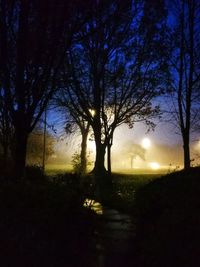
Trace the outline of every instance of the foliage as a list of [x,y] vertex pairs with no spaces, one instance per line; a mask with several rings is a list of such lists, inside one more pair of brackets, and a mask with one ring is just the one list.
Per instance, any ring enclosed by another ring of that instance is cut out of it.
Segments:
[[75,152],[72,156],[72,163],[73,169],[75,173],[80,173],[81,169],[81,161],[80,154],[77,152]]
[[[116,173],[112,174],[112,186],[111,191],[109,190],[104,190],[102,199],[96,199],[103,201],[102,203],[106,206],[110,208],[113,208],[119,210],[123,212],[132,214],[135,213],[135,195],[136,193],[140,188],[154,180],[158,179],[161,176],[158,174],[143,174],[137,175],[133,174],[129,175],[125,174],[119,174]],[[95,197],[94,192],[93,190],[93,197]]]
[[25,175],[26,179],[33,181],[44,180],[45,178],[45,177],[42,167],[38,165],[27,165],[25,169]]
[[[82,172],[81,158],[80,153],[76,151],[72,156],[72,161],[71,161],[73,168],[74,173],[77,174],[81,174]],[[87,167],[91,165],[91,161],[89,159],[89,153],[87,156],[87,164],[86,168]]]
[[64,185],[54,184],[46,180],[36,184],[29,181],[19,182],[13,183],[9,182],[1,183],[0,190],[0,201],[1,219],[0,223],[1,235],[1,266],[12,266],[16,265],[27,266],[56,266],[87,266],[92,267],[93,257],[91,253],[93,244],[91,236],[93,231],[93,216],[88,217],[88,213],[82,209],[77,192],[72,189],[69,185]]
[[[29,135],[27,147],[27,155],[26,160],[27,164],[31,165],[33,164],[42,165],[43,156],[44,142],[44,133],[42,128],[40,127],[38,127]],[[55,138],[47,131],[46,134],[45,156],[46,161],[48,161],[48,158],[53,155],[54,151]]]

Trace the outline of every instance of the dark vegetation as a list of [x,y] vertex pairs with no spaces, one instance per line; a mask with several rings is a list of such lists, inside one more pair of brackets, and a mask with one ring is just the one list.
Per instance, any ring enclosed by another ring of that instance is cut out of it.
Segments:
[[[40,168],[31,166],[26,169],[26,179],[17,182],[1,179],[0,196],[0,204],[1,218],[0,222],[1,242],[1,266],[12,266],[16,263],[25,266],[96,266],[96,253],[94,232],[99,222],[99,217],[89,210],[83,207],[83,202],[86,197],[92,197],[98,200],[100,195],[96,195],[95,187],[90,187],[91,191],[86,191],[87,186],[94,181],[91,175],[86,178],[70,174],[63,174],[46,177]],[[157,175],[130,175],[114,174],[112,187],[105,189],[101,198],[102,204],[107,207],[116,209],[134,216],[136,224],[136,237],[132,245],[134,264],[139,267],[152,266],[195,266],[199,258],[199,245],[200,232],[199,228],[200,218],[199,214],[200,202],[199,197],[200,193],[199,168],[193,168],[188,171],[175,172],[161,177]]]
[[177,172],[167,175],[148,184],[137,191],[135,204],[138,213],[137,230],[137,237],[136,241],[137,247],[136,255],[139,257],[138,266],[150,266],[154,267],[161,266],[165,267],[170,266],[199,266],[200,262],[200,251],[199,247],[200,233],[199,222],[200,224],[200,216],[199,212],[200,204],[200,168],[191,168],[190,170]]
[[117,174],[116,172],[113,176],[112,180],[113,182],[109,194],[103,194],[103,196],[100,200],[104,205],[121,211],[122,212],[126,213],[133,214],[135,209],[135,195],[138,189],[147,184],[153,180],[154,180],[161,176],[158,174],[153,174],[133,175]]
[[[27,179],[23,181],[13,182],[5,181],[1,181],[0,192],[0,212],[1,216],[0,223],[0,266],[92,266],[93,256],[92,254],[94,245],[92,242],[93,226],[92,228],[93,218],[93,214],[88,210],[83,209],[81,199],[74,187],[70,185],[66,182],[61,184],[48,181],[41,173],[33,179],[33,175],[38,174],[39,170],[33,167],[27,169]],[[67,174],[65,180],[67,181]]]

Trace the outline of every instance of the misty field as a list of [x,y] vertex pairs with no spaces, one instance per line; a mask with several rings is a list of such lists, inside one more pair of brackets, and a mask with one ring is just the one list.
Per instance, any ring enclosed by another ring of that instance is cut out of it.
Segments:
[[[150,175],[154,174],[157,175],[162,174],[166,174],[170,172],[173,172],[176,168],[176,166],[166,166],[163,168],[161,168],[157,170],[155,170],[148,168],[132,168],[134,169],[128,168],[122,168],[118,169],[114,168],[113,171],[113,173],[121,174],[126,176],[127,175]],[[46,164],[45,169],[45,171],[47,175],[58,174],[62,174],[68,172],[73,172],[73,166],[70,164],[56,164],[58,163],[52,164]],[[89,172],[91,169],[90,167]]]
[[69,164],[47,164],[45,168],[45,171],[46,175],[50,175],[63,174],[67,172],[72,172],[72,166]]

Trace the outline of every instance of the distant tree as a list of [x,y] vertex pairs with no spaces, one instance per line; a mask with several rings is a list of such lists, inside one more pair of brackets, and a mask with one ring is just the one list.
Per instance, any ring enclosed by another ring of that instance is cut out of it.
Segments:
[[180,0],[176,1],[170,1],[170,8],[171,14],[174,19],[171,25],[171,34],[169,34],[169,45],[171,48],[171,52],[169,55],[169,63],[171,71],[171,95],[172,105],[171,109],[172,115],[172,119],[177,125],[181,134],[183,143],[184,161],[184,169],[189,169],[191,161],[190,154],[190,140],[192,130],[198,130],[200,121],[199,109],[200,101],[200,34],[200,2],[196,0],[186,1],[188,0]]
[[113,141],[114,130],[121,124],[126,123],[132,127],[135,122],[140,121],[147,121],[157,113],[158,109],[152,105],[152,99],[159,94],[162,86],[162,78],[164,67],[163,60],[161,56],[163,47],[161,40],[164,33],[164,24],[165,12],[162,1],[141,1],[138,5],[138,1],[116,1],[101,1],[95,2],[91,5],[92,19],[88,22],[80,33],[80,41],[68,51],[67,57],[69,81],[66,84],[65,89],[71,101],[76,107],[77,113],[90,124],[93,130],[96,147],[96,157],[94,171],[97,175],[105,173],[106,171],[104,163],[106,148],[108,149],[108,169],[111,173],[110,151]]
[[[90,127],[89,123],[83,119],[75,112],[71,110],[70,111],[70,112],[72,119],[70,123],[72,124],[76,124],[77,127],[81,134],[81,139],[80,156],[79,154],[80,161],[79,168],[79,172],[81,175],[85,175],[87,171],[87,166],[88,162],[87,158],[88,158],[87,148],[87,144]],[[66,129],[68,133],[70,127],[68,123]],[[76,152],[76,156],[77,158],[77,154]]]
[[[27,154],[26,163],[29,165],[35,165],[42,166],[43,158],[43,154],[44,136],[44,132],[42,127],[41,126],[39,127],[37,126],[34,130],[29,136],[27,146]],[[45,157],[47,161],[49,157],[53,155],[54,151],[55,138],[51,135],[49,131],[47,129],[46,136],[46,140]]]
[[11,122],[14,130],[13,141],[14,168],[13,173],[17,178],[22,178],[24,171],[28,136],[33,130],[45,108],[55,91],[57,87],[57,80],[58,74],[66,48],[69,47],[74,36],[82,24],[79,14],[85,3],[81,3],[81,1],[73,1],[51,0],[47,1],[31,0],[16,0],[10,1],[4,0],[0,0],[0,74],[1,102],[3,102]]
[[57,108],[65,117],[66,118],[64,122],[65,126],[65,131],[68,135],[69,134],[79,131],[81,135],[81,146],[79,158],[78,156],[78,152],[77,151],[74,155],[75,161],[73,162],[77,162],[76,161],[78,157],[78,165],[79,172],[81,175],[85,175],[87,171],[87,144],[90,127],[89,122],[87,121],[83,118],[82,117],[78,111],[77,107],[77,103],[74,103],[70,98],[68,94],[65,90],[60,90],[56,96],[54,100],[54,102]]
[[79,128],[79,129],[81,133],[81,141],[80,158],[80,165],[79,172],[81,175],[85,175],[87,171],[87,166],[88,162],[87,158],[88,158],[87,148],[87,144],[89,132],[90,126],[88,122],[82,119],[80,118],[82,117],[76,117],[75,120],[75,122]]
[[134,159],[138,156],[140,158],[145,161],[145,152],[146,152],[144,148],[140,145],[136,144],[132,144],[132,146],[131,144],[128,150],[128,152],[131,158],[131,168],[133,168],[133,163]]

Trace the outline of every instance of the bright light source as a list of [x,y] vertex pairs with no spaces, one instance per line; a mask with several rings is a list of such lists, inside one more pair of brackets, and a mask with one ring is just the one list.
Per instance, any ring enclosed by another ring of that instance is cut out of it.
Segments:
[[92,116],[93,118],[95,114],[95,110],[93,109],[89,109],[89,111]]
[[142,141],[142,146],[144,149],[148,149],[151,145],[151,142],[149,138],[144,138]]
[[160,165],[156,162],[152,162],[149,164],[151,169],[154,170],[158,170],[160,167]]

